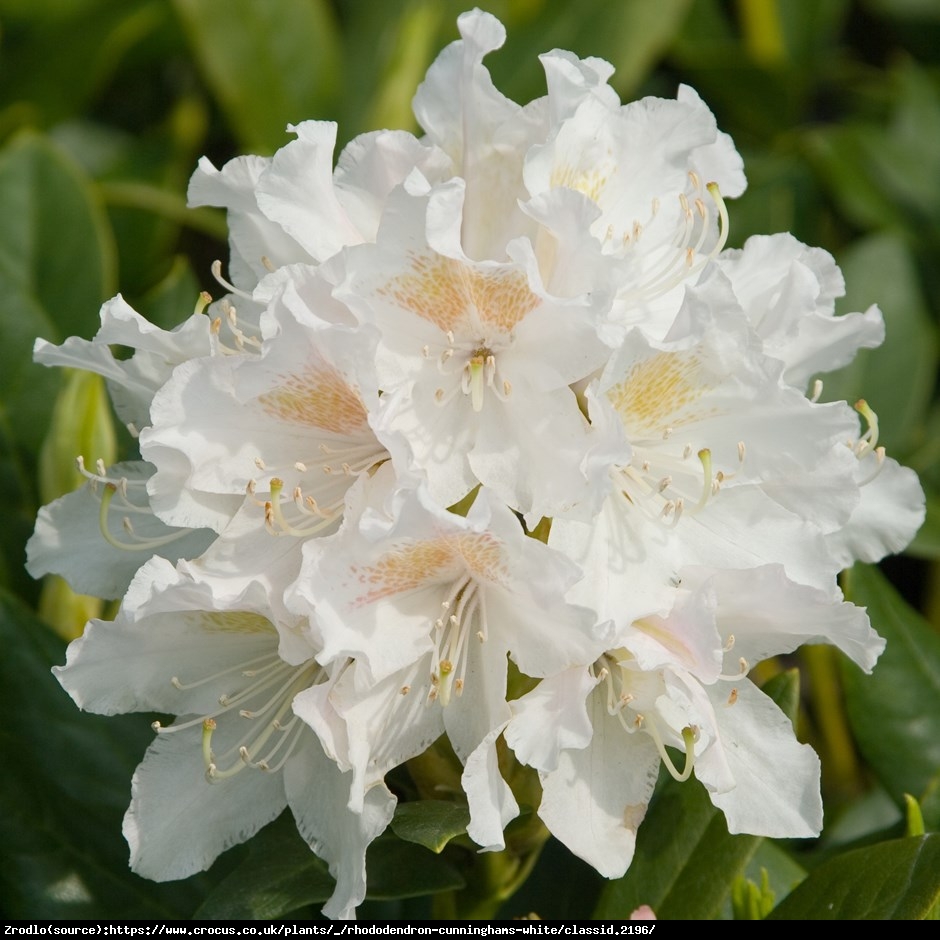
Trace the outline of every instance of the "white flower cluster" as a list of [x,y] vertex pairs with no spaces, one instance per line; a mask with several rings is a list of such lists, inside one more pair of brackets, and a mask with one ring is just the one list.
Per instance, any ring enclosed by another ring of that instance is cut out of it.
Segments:
[[[542,56],[548,95],[521,107],[497,92],[481,60],[505,41],[501,23],[477,10],[459,17],[460,38],[441,53],[413,100],[424,137],[388,130],[355,138],[332,165],[336,126],[310,120],[290,129],[297,137],[271,158],[239,157],[218,170],[203,159],[189,187],[192,204],[226,207],[231,231],[228,296],[168,333],[146,322],[118,296],[104,306],[96,339],[37,344],[37,360],[105,375],[119,416],[139,435],[141,460],[86,472],[89,485],[42,510],[30,548],[30,571],[63,573],[81,592],[124,599],[115,622],[93,620],[56,675],[81,708],[104,713],[144,710],[170,714],[136,773],[125,828],[135,871],[158,880],[186,877],[290,807],[301,833],[338,879],[326,914],[351,917],[365,893],[365,848],[388,824],[396,802],[383,777],[446,734],[462,765],[472,839],[494,851],[519,808],[497,765],[497,738],[540,776],[543,793],[538,813],[553,834],[609,878],[625,872],[662,762],[680,780],[694,772],[735,832],[801,837],[820,831],[819,761],[747,675],[754,662],[810,642],[831,642],[868,670],[884,646],[861,609],[843,601],[835,577],[844,566],[904,548],[924,516],[917,477],[884,455],[874,414],[864,404],[820,403],[817,375],[840,367],[884,336],[880,311],[834,316],[843,281],[830,255],[783,235],[750,239],[742,250],[726,250],[726,204],[746,186],[739,155],[694,91],[620,105],[605,61],[555,51]],[[519,698],[507,689],[508,663],[533,681]],[[132,357],[115,359],[110,346],[130,347]],[[677,768],[666,748],[686,755]]]

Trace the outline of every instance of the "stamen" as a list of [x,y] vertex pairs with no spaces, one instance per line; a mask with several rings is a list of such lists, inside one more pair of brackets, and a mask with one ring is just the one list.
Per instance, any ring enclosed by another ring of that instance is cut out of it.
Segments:
[[[109,481],[105,485],[100,502],[99,519],[99,528],[104,539],[113,547],[123,551],[152,551],[186,536],[194,530],[187,528],[178,530],[161,537],[144,538],[134,535],[132,527],[128,518],[124,517],[125,528],[136,540],[132,542],[123,541],[113,536],[108,525],[108,513],[114,496],[118,491],[118,485]],[[135,511],[148,511],[138,507],[134,507]]]
[[216,259],[211,265],[211,271],[213,276],[219,284],[231,293],[244,299],[249,301],[253,300],[252,296],[244,291],[237,288],[223,277],[222,272],[222,262]]
[[739,669],[738,673],[731,675],[725,674],[721,674],[717,677],[722,680],[733,681],[740,679],[746,676],[750,669],[749,663],[745,658],[741,657],[739,660]]
[[[320,509],[313,497],[308,497],[310,510],[305,509],[301,487],[295,487],[292,496],[292,502],[301,509],[305,517],[317,517],[317,523],[298,527],[288,520],[284,514],[281,498],[284,484],[280,478],[272,478],[269,483],[271,499],[265,503],[265,524],[270,533],[276,535],[287,534],[302,538],[316,534],[328,526],[336,519],[337,513]],[[344,463],[344,472],[353,473]]]
[[671,776],[678,782],[683,782],[691,776],[694,764],[694,746],[697,736],[695,729],[691,726],[684,728],[681,733],[685,750],[686,760],[682,772],[678,771],[666,750],[654,719],[646,724],[646,730],[654,740],[663,762]]

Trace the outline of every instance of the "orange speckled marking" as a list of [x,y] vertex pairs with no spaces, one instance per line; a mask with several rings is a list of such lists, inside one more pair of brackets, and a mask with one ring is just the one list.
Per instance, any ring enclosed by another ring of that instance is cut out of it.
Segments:
[[318,428],[337,434],[356,434],[367,422],[366,411],[358,394],[335,369],[327,367],[310,370],[304,374],[283,376],[282,385],[258,397],[263,409],[272,416],[289,423]]
[[352,570],[367,590],[355,600],[355,606],[359,606],[422,587],[430,583],[452,582],[466,573],[475,579],[489,582],[501,580],[504,572],[502,543],[487,533],[458,533],[423,542],[405,543],[382,556],[374,565],[363,567],[354,566]]
[[700,398],[710,388],[700,377],[700,362],[695,354],[660,352],[634,365],[625,380],[607,390],[607,396],[627,427],[633,429],[661,430],[663,426],[679,422],[681,410]]
[[483,273],[457,260],[437,255],[412,255],[410,259],[411,272],[395,277],[379,290],[380,295],[436,325],[444,332],[451,331],[457,333],[470,327],[470,312],[474,307],[484,324],[507,333],[541,302],[530,289],[524,272],[516,270],[503,270]]

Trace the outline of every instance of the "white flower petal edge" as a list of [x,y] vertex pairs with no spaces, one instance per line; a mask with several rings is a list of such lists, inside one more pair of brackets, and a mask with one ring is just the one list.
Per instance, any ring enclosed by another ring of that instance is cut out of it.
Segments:
[[[818,759],[810,747],[796,742],[791,724],[774,703],[745,677],[752,660],[789,651],[805,641],[833,642],[869,672],[885,644],[871,628],[864,611],[846,603],[833,605],[827,593],[788,581],[779,565],[747,571],[685,569],[672,612],[639,620],[618,634],[617,644],[589,667],[576,667],[549,678],[511,705],[513,716],[505,730],[506,740],[519,760],[539,769],[545,795],[539,813],[553,834],[609,878],[623,875],[633,856],[636,828],[644,816],[661,761],[679,781],[693,773],[703,782],[714,804],[725,813],[730,830],[774,837],[806,837],[818,834],[822,825]],[[665,750],[666,745],[686,751],[686,767],[677,769]]]
[[[178,364],[211,353],[210,319],[196,313],[171,332],[162,330],[142,317],[119,295],[103,304],[100,313],[101,327],[92,342],[72,336],[59,346],[55,346],[42,339],[35,341],[34,360],[48,366],[62,366],[82,369],[102,375],[107,381],[113,404],[121,419],[137,430],[149,425],[150,407],[154,395],[165,382]],[[111,344],[134,349],[134,354],[130,359],[116,360],[110,348]]]
[[295,632],[292,625],[272,624],[265,595],[257,584],[246,583],[237,595],[221,599],[206,585],[179,573],[164,559],[154,558],[138,572],[116,622],[92,621],[83,637],[70,645],[66,665],[55,669],[58,679],[81,708],[105,714],[151,709],[179,716],[171,726],[155,725],[158,735],[135,774],[124,830],[131,849],[131,866],[138,873],[157,881],[181,879],[208,867],[223,850],[247,839],[289,805],[305,840],[328,863],[338,885],[325,910],[333,917],[351,917],[365,893],[365,852],[369,843],[387,826],[396,801],[381,782],[373,781],[365,794],[361,813],[347,810],[349,779],[325,753],[312,730],[291,712],[294,696],[327,678],[310,647],[305,661],[289,664],[278,655],[279,631]]

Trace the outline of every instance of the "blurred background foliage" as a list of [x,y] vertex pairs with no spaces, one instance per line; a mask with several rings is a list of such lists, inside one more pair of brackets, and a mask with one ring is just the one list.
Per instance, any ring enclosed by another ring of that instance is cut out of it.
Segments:
[[[0,0],[0,478],[9,511],[0,534],[0,693],[3,749],[0,900],[6,917],[312,917],[331,889],[329,877],[283,819],[188,882],[157,886],[129,874],[120,828],[132,772],[151,735],[145,718],[106,719],[79,714],[48,672],[87,617],[101,615],[100,601],[73,596],[61,582],[33,583],[23,569],[24,549],[38,507],[77,485],[73,459],[79,452],[112,462],[131,453],[133,440],[113,423],[98,379],[49,371],[31,363],[32,341],[95,333],[99,304],[118,291],[154,322],[170,328],[192,311],[200,287],[212,290],[210,262],[227,254],[223,214],[185,208],[186,183],[200,154],[220,165],[238,153],[271,153],[289,140],[285,125],[313,117],[339,121],[339,143],[377,126],[414,129],[410,97],[467,4],[451,0],[44,0]],[[760,673],[822,757],[827,821],[822,839],[791,846],[728,833],[697,784],[663,786],[641,831],[637,860],[624,880],[608,884],[551,841],[522,889],[499,910],[504,917],[532,911],[546,917],[625,916],[641,902],[670,917],[924,917],[936,912],[940,883],[940,483],[940,412],[936,391],[940,281],[940,0],[491,0],[482,4],[506,23],[508,45],[488,59],[497,87],[520,102],[545,93],[536,54],[556,46],[609,59],[617,69],[612,83],[625,101],[646,94],[673,96],[680,81],[696,87],[742,152],[749,181],[748,193],[730,205],[732,247],[751,234],[785,231],[835,254],[848,280],[843,312],[881,304],[888,341],[825,382],[825,398],[866,398],[878,413],[888,452],[920,472],[928,497],[928,520],[906,556],[876,570],[858,566],[846,575],[846,593],[868,609],[889,647],[873,676],[867,678],[827,648],[808,649],[790,662],[765,664]],[[509,889],[469,847],[462,806],[430,803],[400,817],[369,854],[370,892],[362,916],[419,916],[464,910],[459,898],[489,891],[492,912]]]

